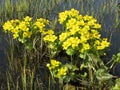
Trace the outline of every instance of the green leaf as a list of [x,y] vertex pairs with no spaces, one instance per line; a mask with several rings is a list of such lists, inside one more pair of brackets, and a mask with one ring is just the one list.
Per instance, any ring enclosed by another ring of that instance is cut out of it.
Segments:
[[85,57],[83,56],[85,55],[81,54],[78,56],[83,59]]
[[26,41],[26,39],[20,38],[18,38],[18,41],[22,43],[25,43]]
[[85,79],[87,76],[88,75],[87,72],[84,72],[84,74],[79,73],[79,77],[82,77],[82,79]]
[[116,54],[118,55],[112,55],[112,59],[115,63],[119,63],[120,61],[120,52],[118,53]]
[[119,78],[117,79],[116,80],[115,85],[110,89],[112,90],[120,90],[120,78]]
[[66,66],[66,67],[72,71],[75,71],[80,69],[74,65],[68,63],[64,65]]
[[33,45],[30,43],[25,43],[25,48],[28,50],[32,50],[33,49]]
[[114,77],[106,71],[104,70],[106,69],[98,69],[95,74],[96,74],[96,78],[101,81],[105,81],[110,79]]
[[84,68],[88,68],[88,66],[83,63],[82,65],[81,63],[80,70],[82,70]]
[[68,48],[66,51],[67,54],[71,56],[75,54],[75,50],[71,48]]
[[66,63],[65,66],[69,69],[71,70],[72,69],[72,65],[68,63]]
[[83,53],[80,53],[79,57],[83,59],[86,59],[86,56],[87,52]]

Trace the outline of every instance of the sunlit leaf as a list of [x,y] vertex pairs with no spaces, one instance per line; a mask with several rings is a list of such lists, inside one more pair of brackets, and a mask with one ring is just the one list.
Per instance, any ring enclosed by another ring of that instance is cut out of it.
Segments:
[[75,51],[74,49],[70,48],[66,50],[66,53],[71,56],[74,55]]
[[106,69],[98,69],[96,72],[96,78],[101,81],[105,81],[110,79],[114,77],[106,71],[104,70]]

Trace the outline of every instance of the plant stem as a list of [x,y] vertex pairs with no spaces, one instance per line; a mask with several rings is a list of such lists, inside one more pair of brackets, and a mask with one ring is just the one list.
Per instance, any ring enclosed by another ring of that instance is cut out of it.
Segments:
[[71,60],[71,64],[73,64],[73,56],[72,55],[70,56]]

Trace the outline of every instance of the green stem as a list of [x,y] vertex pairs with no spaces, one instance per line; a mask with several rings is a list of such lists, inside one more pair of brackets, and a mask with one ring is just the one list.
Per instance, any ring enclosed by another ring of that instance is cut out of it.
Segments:
[[73,56],[72,55],[70,56],[71,60],[71,64],[73,64]]
[[103,90],[102,89],[101,86],[102,88],[101,84],[102,84],[100,80],[99,83],[99,87],[98,85],[99,90]]
[[59,79],[59,90],[62,90],[63,83],[63,79]]
[[89,64],[89,78],[91,83],[93,83],[93,74],[92,69]]

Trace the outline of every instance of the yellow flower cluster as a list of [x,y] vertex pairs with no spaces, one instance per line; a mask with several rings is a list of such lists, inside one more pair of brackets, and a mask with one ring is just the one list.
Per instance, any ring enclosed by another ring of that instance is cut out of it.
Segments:
[[59,13],[59,20],[60,24],[62,24],[70,17],[74,17],[78,16],[79,12],[77,10],[73,9],[72,9],[69,11],[67,10],[63,12]]
[[71,34],[67,32],[68,33],[64,32],[60,34],[59,37],[60,42],[62,42],[71,35]]
[[67,72],[68,69],[65,67],[60,67],[62,68],[58,69],[57,78],[59,78],[63,76],[66,76]]
[[79,49],[80,54],[81,53],[84,53],[86,51],[94,48],[94,49],[96,48],[98,50],[102,50],[106,48],[107,47],[109,47],[110,43],[106,40],[108,39],[102,39],[100,33],[99,34],[98,29],[101,29],[101,25],[97,23],[97,20],[91,16],[85,15],[86,16],[79,15],[79,11],[78,11],[74,9],[70,9],[72,10],[67,10],[63,12],[59,13],[59,22],[60,24],[64,24],[65,25],[65,29],[64,31],[66,32],[62,32],[59,36],[59,39],[62,44],[63,49],[66,50],[69,48],[72,48],[74,50]]
[[79,42],[80,44],[80,39],[77,37],[72,37],[68,38],[65,42],[64,41],[62,45],[64,50],[67,50],[70,45],[74,50],[77,46],[78,48]]
[[10,32],[14,35],[13,36],[14,39],[19,38],[30,38],[32,34],[31,30],[30,32],[30,27],[32,18],[28,16],[27,16],[21,21],[17,19],[8,21],[3,25],[3,27],[4,31],[6,32]]
[[108,43],[106,38],[102,38],[104,39],[100,42],[98,39],[95,43],[95,47],[96,45],[97,47],[96,46],[97,50],[101,50],[104,49],[104,48],[109,46],[110,45],[109,41]]
[[53,59],[51,61],[50,59],[50,64],[47,64],[47,67],[51,70],[56,68],[60,66],[61,64],[62,63]]
[[68,71],[68,68],[63,65],[62,64],[62,63],[53,59],[51,61],[50,59],[50,64],[47,64],[48,69],[50,70],[53,75],[54,73],[54,77],[59,78],[66,76]]
[[13,34],[13,38],[16,39],[18,39],[20,42],[25,43],[26,43],[28,39],[29,41],[32,36],[33,35],[37,32],[40,33],[44,32],[45,28],[46,30],[45,26],[48,25],[49,21],[45,19],[42,18],[38,19],[34,22],[32,22],[32,18],[28,16],[27,16],[22,20],[17,20],[19,19],[11,20],[10,20],[4,23],[3,28],[4,31],[7,32],[11,32]]
[[41,19],[37,19],[37,21],[35,23],[36,28],[40,28],[39,29],[40,32],[44,33],[45,28],[46,30],[45,26],[49,24],[49,21],[43,18],[39,18]]
[[45,30],[43,34],[45,35],[43,39],[44,39],[45,42],[54,42],[57,38],[58,37],[54,35],[54,31],[53,30],[50,30],[46,31],[45,33]]

